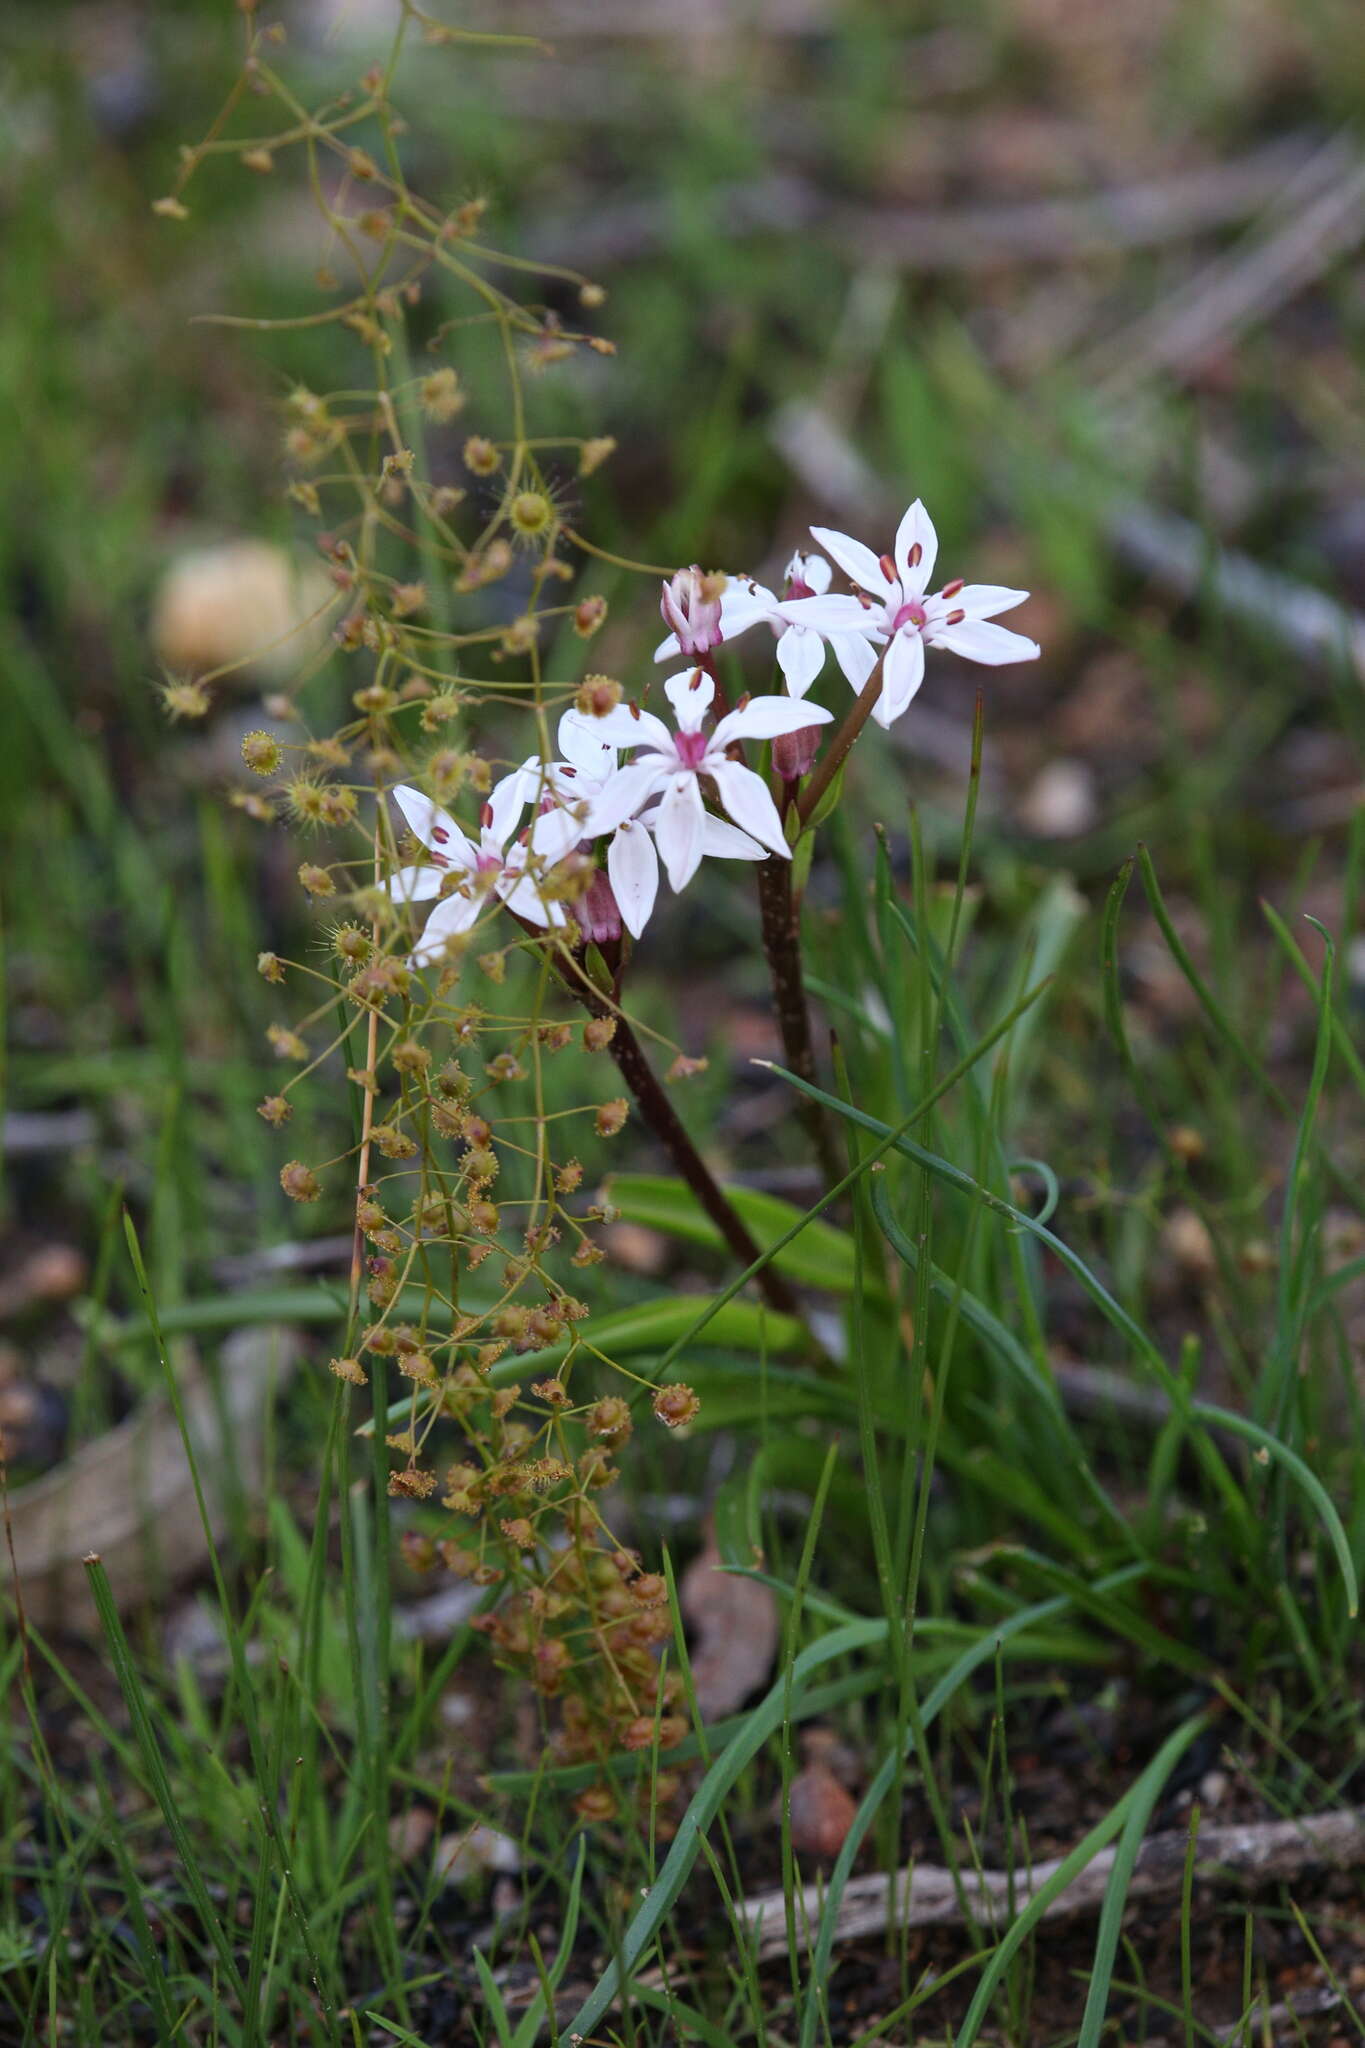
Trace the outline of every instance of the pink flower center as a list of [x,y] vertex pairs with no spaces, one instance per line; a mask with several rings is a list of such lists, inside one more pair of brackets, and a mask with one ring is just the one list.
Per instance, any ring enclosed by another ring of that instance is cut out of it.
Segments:
[[907,626],[912,626],[921,631],[926,623],[926,612],[923,604],[917,600],[911,600],[901,605],[892,622],[892,631],[898,631]]
[[476,856],[475,865],[476,873],[481,876],[500,874],[504,865],[503,856],[481,849]]
[[681,732],[677,735],[676,748],[678,760],[683,767],[694,770],[700,767],[708,748],[708,737],[702,732]]

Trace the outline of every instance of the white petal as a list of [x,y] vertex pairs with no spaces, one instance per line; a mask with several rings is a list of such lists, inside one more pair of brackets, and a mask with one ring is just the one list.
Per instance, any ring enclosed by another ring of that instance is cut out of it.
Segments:
[[593,838],[613,831],[626,819],[634,816],[666,779],[676,759],[671,750],[668,761],[651,756],[616,770],[604,783],[592,802],[588,819],[581,836]]
[[546,866],[556,865],[587,833],[584,826],[592,821],[578,819],[568,810],[556,809],[538,814],[531,827],[527,843],[526,853],[518,864],[523,866],[527,857],[533,855]]
[[777,659],[783,673],[789,694],[795,698],[802,698],[824,666],[825,646],[821,636],[807,628],[789,625],[778,642]]
[[705,818],[703,833],[703,853],[705,857],[759,860],[766,858],[766,849],[749,835],[727,821],[707,812]]
[[750,739],[763,740],[831,721],[833,714],[824,707],[781,695],[765,695],[752,699],[747,706],[729,713],[717,725],[707,750],[705,772],[712,773],[712,760],[734,741]]
[[[908,509],[902,519],[895,540],[894,557],[899,577],[907,595],[920,596],[927,589],[937,556],[938,542],[934,527],[921,501],[917,499]],[[912,565],[910,555],[916,545],[921,550],[918,560]]]
[[[397,785],[390,791],[409,828],[420,843],[432,850],[440,851],[455,864],[466,867],[472,859],[472,849],[464,834],[451,816],[430,798],[411,786]],[[461,859],[459,849],[463,849],[465,857]]]
[[600,781],[615,767],[616,749],[600,735],[594,719],[572,709],[563,714],[558,725],[557,740],[560,752],[566,761],[586,775]]
[[701,669],[696,668],[669,678],[663,687],[673,709],[680,732],[691,733],[699,731],[711,706],[715,692],[714,681]]
[[905,711],[922,684],[925,668],[924,642],[919,630],[913,628],[897,632],[887,649],[884,660],[882,693],[871,715],[882,727],[888,727]]
[[702,857],[704,810],[696,775],[688,772],[671,777],[660,804],[654,833],[673,890],[680,891],[694,875]]
[[892,586],[885,574],[876,555],[862,543],[838,531],[821,527],[811,527],[812,535],[840,567],[859,585],[884,601],[892,596]]
[[822,556],[811,553],[793,558],[803,563],[802,579],[814,594],[821,595],[827,593],[832,576],[832,565]]
[[879,648],[874,641],[861,635],[843,634],[830,634],[829,644],[839,666],[856,693],[860,694],[877,663]]
[[774,593],[751,579],[741,577],[728,584],[721,601],[721,626],[724,641],[734,640],[755,625],[770,617],[779,602]]
[[944,599],[940,593],[930,600],[927,608],[932,613],[934,607],[941,605],[945,613],[957,610],[962,611],[968,619],[980,620],[989,619],[1020,604],[1028,598],[1029,592],[1002,586],[966,584],[949,599]]
[[540,762],[533,757],[494,785],[487,800],[488,823],[487,828],[499,848],[504,847],[517,827],[527,803],[536,799],[543,785],[543,775]]
[[781,819],[766,784],[758,774],[740,764],[723,759],[707,766],[717,786],[724,809],[740,828],[776,853],[790,858],[790,849],[783,834]]
[[410,957],[411,964],[420,968],[442,958],[447,940],[469,929],[477,920],[483,908],[484,898],[480,892],[450,896],[442,900],[430,914],[420,938]]
[[390,876],[387,887],[391,899],[397,902],[416,902],[430,900],[439,895],[447,871],[433,865],[403,867]]
[[1038,644],[1024,636],[999,626],[978,620],[966,620],[953,626],[935,626],[930,629],[931,643],[975,662],[994,666],[1039,658],[1041,650]]
[[678,657],[682,651],[679,639],[676,633],[670,633],[659,645],[655,650],[653,658],[656,663]]
[[640,936],[654,908],[658,886],[658,859],[649,831],[640,823],[628,820],[619,827],[608,847],[607,872],[624,923],[634,938]]
[[623,702],[607,713],[584,720],[600,740],[613,747],[626,748],[646,747],[668,753],[673,751],[673,735],[662,719]]
[[824,634],[865,632],[870,634],[880,630],[886,614],[886,605],[866,605],[856,597],[836,594],[784,601],[779,608],[780,616],[788,622]]
[[534,877],[509,868],[498,884],[498,892],[512,913],[528,922],[543,926],[548,923],[557,926],[565,923],[565,913],[562,905],[554,901],[543,901],[540,886]]

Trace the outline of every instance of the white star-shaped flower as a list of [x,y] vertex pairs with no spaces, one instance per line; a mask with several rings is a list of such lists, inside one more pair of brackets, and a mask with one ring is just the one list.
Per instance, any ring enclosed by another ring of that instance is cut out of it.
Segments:
[[903,515],[891,555],[876,556],[861,542],[837,531],[815,527],[810,531],[867,596],[820,595],[783,602],[781,616],[845,644],[861,635],[867,649],[863,674],[851,673],[838,644],[835,651],[853,688],[860,690],[876,662],[876,647],[885,648],[882,693],[872,715],[885,727],[906,710],[923,682],[926,644],[939,647],[991,666],[1038,658],[1038,643],[988,621],[1026,600],[1027,591],[954,581],[928,594],[938,547],[935,529],[919,499]]
[[669,678],[663,687],[678,720],[676,735],[658,717],[623,704],[603,716],[584,721],[599,740],[613,746],[638,750],[629,764],[616,770],[590,811],[593,830],[602,834],[639,815],[657,797],[652,829],[672,887],[680,891],[692,877],[707,849],[707,815],[701,787],[703,777],[713,785],[723,810],[740,830],[780,857],[790,857],[779,814],[763,778],[740,762],[730,759],[726,750],[737,741],[769,739],[831,719],[829,711],[779,696],[758,697],[722,717],[708,734],[703,728],[715,694],[714,681],[699,669]]
[[[618,747],[600,736],[600,721],[570,709],[560,720],[557,736],[562,759],[548,765],[545,780],[551,791],[566,804],[587,803],[586,832],[593,837],[600,831],[596,816],[618,768]],[[658,884],[658,859],[652,835],[657,827],[660,806],[657,799],[647,803],[637,816],[623,817],[612,832],[607,848],[606,873],[625,928],[638,940],[655,906]],[[765,858],[765,847],[726,821],[706,812],[703,832],[702,857],[738,858],[753,861]]]
[[439,960],[449,939],[471,928],[491,898],[499,898],[518,916],[535,925],[563,925],[566,915],[560,903],[543,899],[542,878],[569,853],[585,831],[582,819],[559,807],[541,812],[526,831],[518,832],[523,810],[545,783],[540,763],[532,761],[497,782],[482,809],[479,840],[471,840],[447,812],[415,788],[399,784],[391,792],[411,832],[428,853],[428,862],[399,869],[387,884],[393,900],[409,903],[438,899],[409,962],[419,968]]

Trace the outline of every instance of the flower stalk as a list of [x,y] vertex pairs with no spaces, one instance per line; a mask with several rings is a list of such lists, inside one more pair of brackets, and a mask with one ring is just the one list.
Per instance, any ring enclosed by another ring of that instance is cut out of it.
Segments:
[[[649,1061],[633,1028],[617,1007],[597,990],[580,963],[575,972],[561,970],[561,981],[592,1016],[615,1023],[609,1050],[644,1120],[742,1268],[761,1260],[762,1251],[705,1163]],[[802,1312],[794,1292],[773,1265],[761,1265],[754,1277],[767,1303],[777,1312],[801,1319]]]
[[[801,1078],[813,1082],[817,1079],[809,1009],[805,989],[799,926],[799,906],[793,893],[791,862],[771,857],[756,867],[763,944],[786,1065]],[[831,1186],[843,1173],[821,1105],[810,1098],[801,1097],[798,1113],[814,1148],[823,1176]]]

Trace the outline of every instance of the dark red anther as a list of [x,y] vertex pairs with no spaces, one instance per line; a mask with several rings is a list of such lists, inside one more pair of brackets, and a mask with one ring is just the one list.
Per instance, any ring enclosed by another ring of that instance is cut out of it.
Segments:
[[922,559],[923,551],[921,543],[915,541],[908,552],[908,563],[911,568],[918,567]]
[[896,567],[893,557],[887,552],[879,558],[879,566],[888,581],[893,582],[898,580]]
[[491,828],[493,823],[493,810],[491,804],[486,802],[481,808],[481,826],[486,829]]
[[940,597],[946,600],[956,596],[964,587],[965,579],[957,578],[945,585],[939,593]]
[[431,830],[431,838],[441,844],[447,843],[450,836],[448,831],[443,827],[432,825]]
[[948,615],[945,621],[946,624],[951,626],[962,622],[965,618],[965,611],[961,609],[957,609]]

